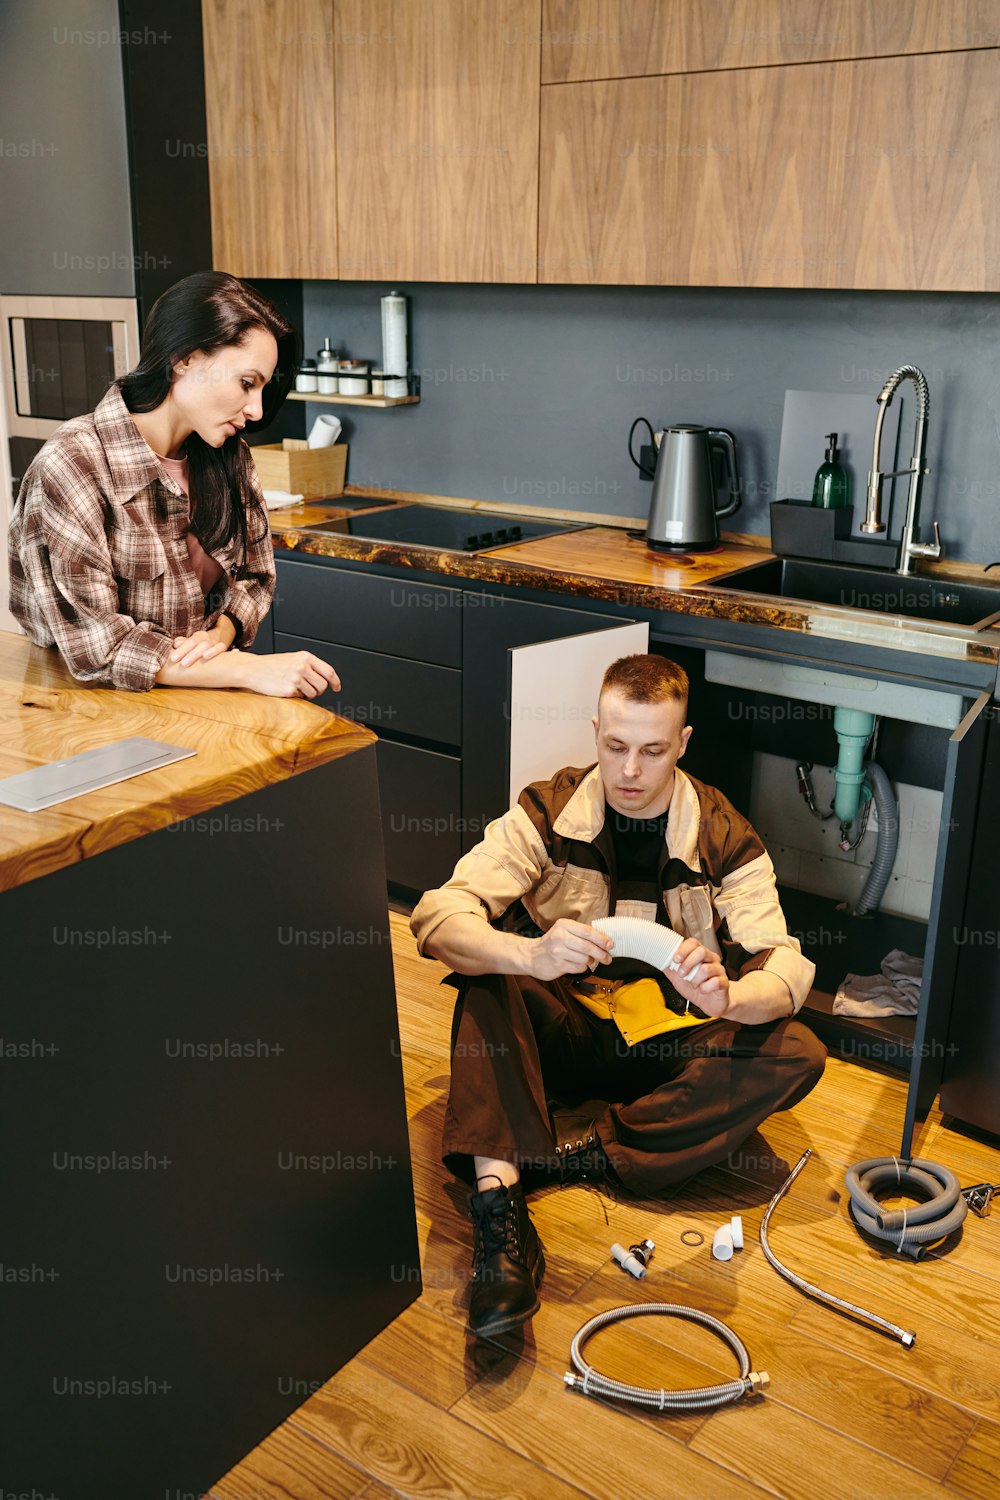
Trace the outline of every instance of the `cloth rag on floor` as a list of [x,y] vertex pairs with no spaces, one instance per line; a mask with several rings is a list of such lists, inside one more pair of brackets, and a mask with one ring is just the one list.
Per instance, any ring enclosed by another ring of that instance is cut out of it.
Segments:
[[860,1017],[876,1017],[892,1015],[915,1015],[918,1008],[923,972],[923,960],[895,948],[882,960],[880,974],[871,976],[847,975],[841,983],[834,1000],[833,1013],[837,1015]]

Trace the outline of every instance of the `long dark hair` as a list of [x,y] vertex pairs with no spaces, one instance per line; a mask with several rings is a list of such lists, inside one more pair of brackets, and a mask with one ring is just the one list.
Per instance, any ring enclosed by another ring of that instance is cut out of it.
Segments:
[[[169,393],[174,365],[197,350],[211,353],[228,346],[240,345],[253,328],[263,328],[273,335],[278,345],[278,361],[271,381],[262,390],[262,420],[246,423],[245,432],[268,426],[285,399],[301,359],[302,343],[300,334],[261,292],[230,274],[219,272],[199,272],[178,282],[155,302],[144,327],[138,366],[117,381],[128,411],[145,413],[161,405]],[[193,431],[185,442],[193,514],[192,529],[206,551],[218,550],[237,540],[236,565],[245,563],[250,519],[261,528],[255,542],[268,533],[267,513],[256,496],[251,480],[252,461],[248,447],[237,433],[215,449]]]

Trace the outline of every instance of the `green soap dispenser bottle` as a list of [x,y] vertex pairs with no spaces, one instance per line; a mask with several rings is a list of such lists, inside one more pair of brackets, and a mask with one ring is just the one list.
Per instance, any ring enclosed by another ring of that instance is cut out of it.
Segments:
[[812,500],[812,505],[819,508],[832,509],[846,508],[849,503],[849,483],[847,471],[839,461],[837,444],[838,434],[835,432],[827,435],[828,446],[825,453],[825,461],[816,472]]

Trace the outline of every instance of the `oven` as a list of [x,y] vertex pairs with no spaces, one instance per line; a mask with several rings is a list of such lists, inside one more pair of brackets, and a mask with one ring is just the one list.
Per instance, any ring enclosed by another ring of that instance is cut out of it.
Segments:
[[[10,472],[9,489],[0,464],[4,493],[0,495],[0,531],[4,531],[25,470],[49,436],[67,419],[93,411],[113,380],[136,366],[139,354],[138,306],[134,298],[4,295],[0,297],[0,365],[3,377],[2,428]],[[6,595],[6,579],[0,574]]]

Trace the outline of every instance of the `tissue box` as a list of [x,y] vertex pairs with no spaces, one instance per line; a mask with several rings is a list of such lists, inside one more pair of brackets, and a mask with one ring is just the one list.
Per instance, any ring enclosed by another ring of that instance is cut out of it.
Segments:
[[262,489],[283,490],[302,495],[307,500],[322,499],[341,495],[344,491],[348,445],[339,443],[326,448],[310,449],[305,439],[286,439],[280,444],[267,444],[252,446],[250,451],[256,466]]

